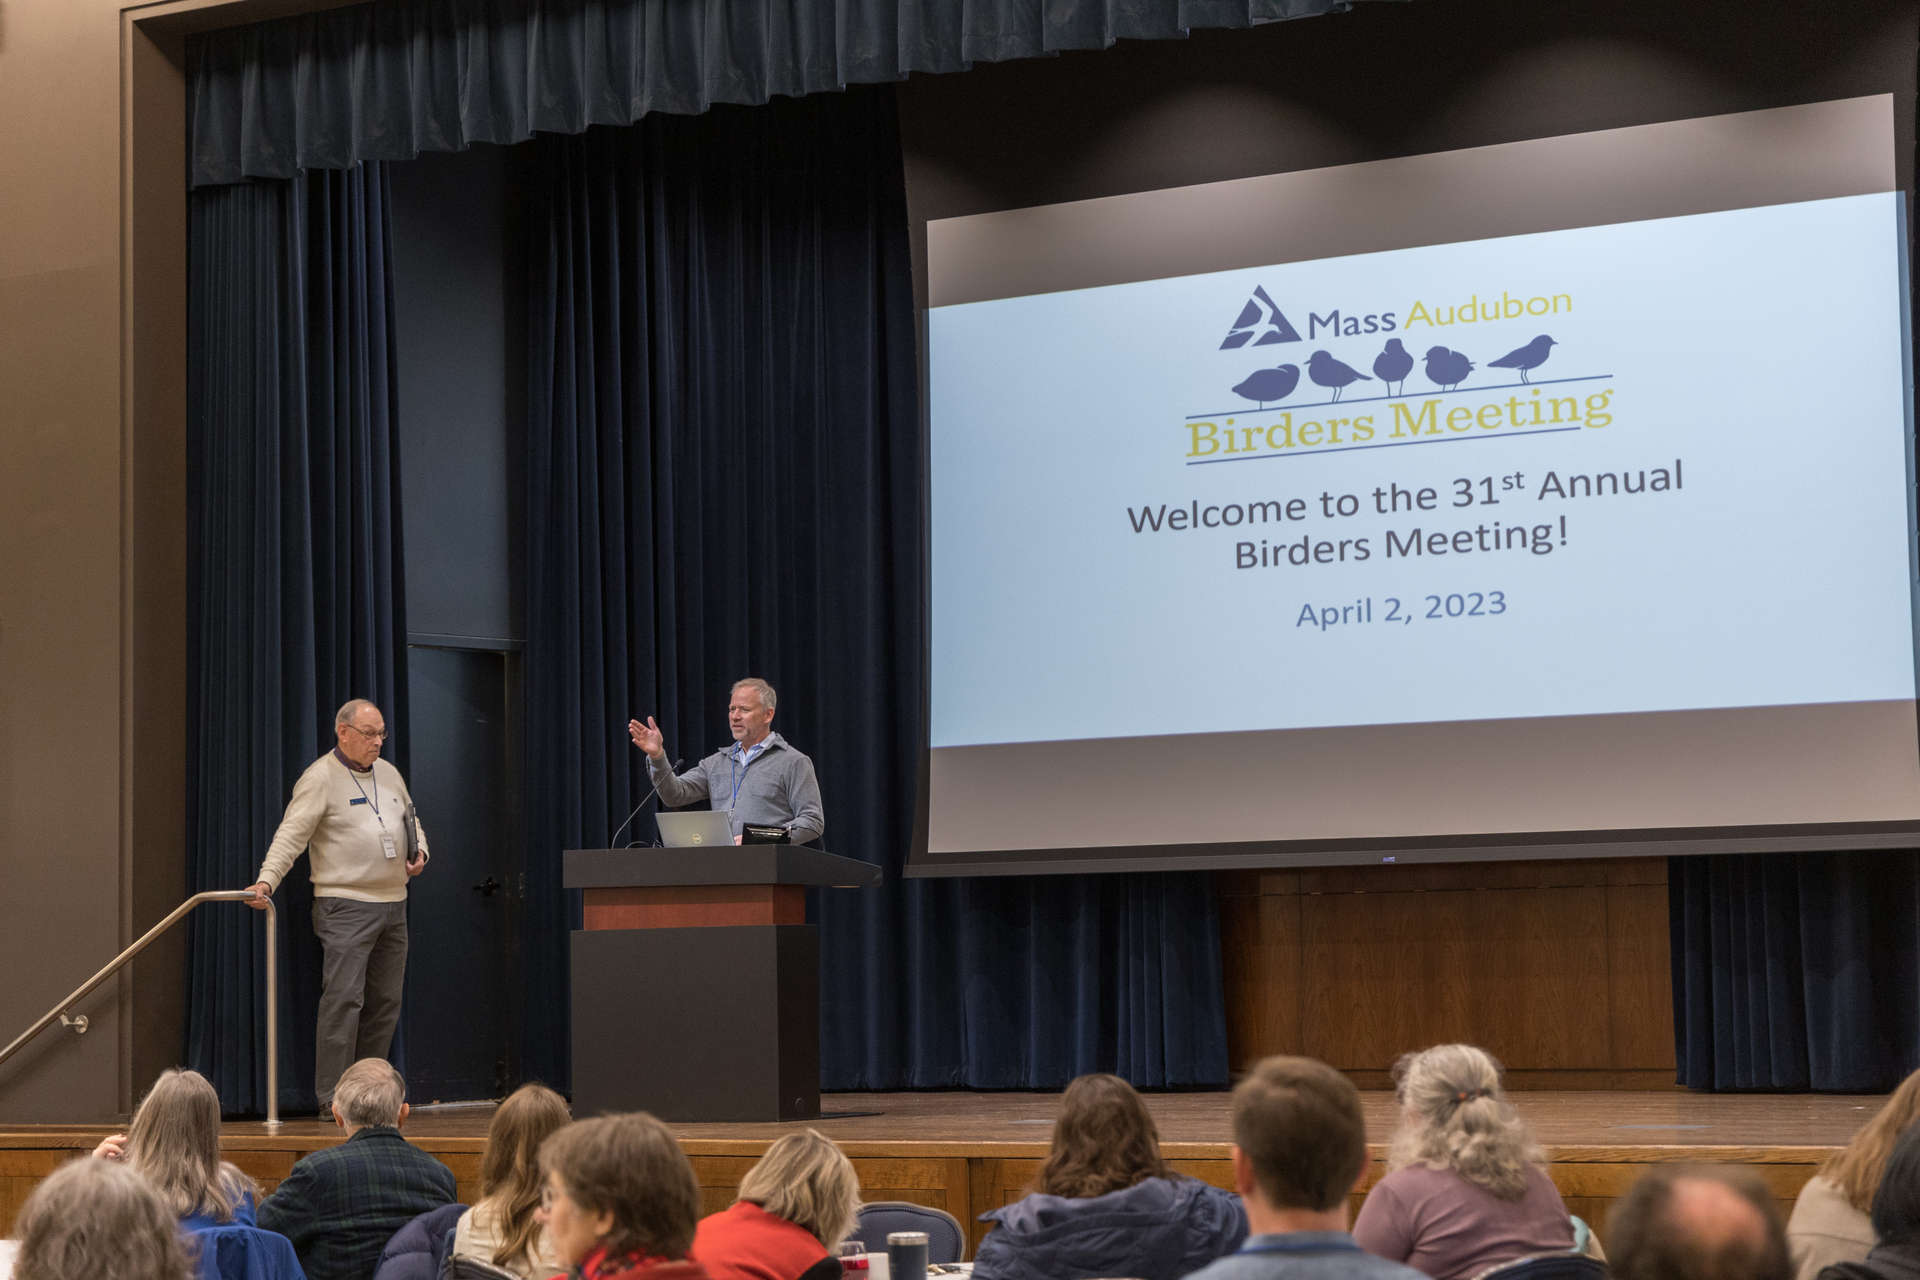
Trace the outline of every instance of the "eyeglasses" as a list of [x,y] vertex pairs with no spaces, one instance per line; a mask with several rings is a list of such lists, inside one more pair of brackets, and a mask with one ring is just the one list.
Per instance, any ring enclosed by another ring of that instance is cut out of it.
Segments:
[[386,740],[390,735],[390,731],[385,728],[378,730],[370,730],[362,729],[357,726],[349,725],[347,727],[367,738],[380,741]]

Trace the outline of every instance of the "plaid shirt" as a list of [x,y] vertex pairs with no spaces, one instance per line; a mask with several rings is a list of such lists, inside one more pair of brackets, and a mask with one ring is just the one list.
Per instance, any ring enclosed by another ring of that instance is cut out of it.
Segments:
[[385,1245],[397,1230],[417,1216],[456,1200],[456,1178],[447,1166],[405,1141],[396,1128],[368,1127],[357,1130],[345,1143],[313,1152],[299,1161],[258,1211],[258,1226],[291,1239],[308,1280],[371,1280]]

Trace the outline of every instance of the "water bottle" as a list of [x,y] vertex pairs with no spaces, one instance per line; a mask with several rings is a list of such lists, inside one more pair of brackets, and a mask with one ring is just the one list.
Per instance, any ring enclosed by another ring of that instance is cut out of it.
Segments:
[[893,1232],[888,1235],[889,1280],[926,1280],[929,1238],[925,1232]]

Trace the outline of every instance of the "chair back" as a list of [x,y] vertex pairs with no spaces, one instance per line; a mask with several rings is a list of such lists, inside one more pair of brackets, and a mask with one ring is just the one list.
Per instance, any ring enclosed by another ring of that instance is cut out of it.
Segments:
[[885,1201],[862,1204],[851,1236],[863,1244],[868,1252],[885,1253],[887,1248],[887,1236],[892,1232],[915,1231],[925,1232],[929,1236],[928,1259],[929,1264],[952,1264],[964,1261],[966,1250],[966,1234],[958,1220],[952,1215],[942,1210],[904,1201]]
[[1569,1251],[1532,1255],[1494,1266],[1478,1274],[1473,1280],[1608,1280],[1608,1270],[1604,1263],[1583,1254]]
[[449,1253],[439,1273],[439,1280],[521,1280],[515,1273],[483,1260]]
[[189,1232],[190,1247],[194,1248],[197,1280],[306,1280],[291,1241],[280,1234],[251,1226],[228,1224]]

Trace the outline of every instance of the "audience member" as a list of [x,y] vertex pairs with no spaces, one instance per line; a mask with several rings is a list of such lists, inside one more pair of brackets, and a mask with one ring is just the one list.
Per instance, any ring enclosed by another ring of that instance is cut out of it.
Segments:
[[1871,1218],[1876,1192],[1896,1141],[1920,1116],[1920,1074],[1919,1070],[1908,1077],[1844,1149],[1829,1156],[1799,1194],[1785,1229],[1797,1280],[1814,1280],[1823,1268],[1839,1262],[1862,1262],[1876,1242]]
[[1371,1190],[1356,1219],[1353,1234],[1362,1248],[1377,1256],[1404,1263],[1436,1280],[1467,1280],[1490,1267],[1534,1254],[1573,1249],[1574,1227],[1561,1195],[1544,1171],[1544,1155],[1502,1090],[1499,1065],[1483,1049],[1454,1043],[1403,1056],[1394,1068],[1401,1118],[1388,1150],[1387,1175]]
[[505,1099],[490,1123],[479,1176],[479,1201],[459,1219],[453,1255],[481,1260],[531,1280],[565,1272],[535,1215],[540,1206],[542,1181],[538,1153],[546,1138],[571,1122],[566,1102],[543,1084],[527,1084]]
[[1248,1232],[1246,1213],[1231,1194],[1171,1171],[1160,1154],[1156,1125],[1136,1091],[1113,1074],[1093,1074],[1074,1079],[1065,1092],[1050,1151],[1030,1194],[1012,1204],[980,1216],[996,1224],[977,1251],[974,1274],[982,1280],[1077,1280],[1084,1277],[1128,1276],[1146,1280],[1174,1280],[1237,1248]]
[[1789,1280],[1791,1265],[1780,1215],[1764,1182],[1747,1169],[1655,1165],[1641,1176],[1610,1212],[1606,1226],[1608,1263],[1613,1280]]
[[[384,1246],[371,1280],[438,1280],[452,1256],[450,1241],[468,1207],[453,1202],[418,1216],[398,1229]],[[488,1263],[485,1272],[497,1277],[501,1270]]]
[[1345,1077],[1319,1061],[1295,1057],[1271,1057],[1260,1062],[1234,1090],[1232,1102],[1233,1174],[1252,1232],[1240,1249],[1195,1273],[1195,1280],[1423,1280],[1409,1267],[1364,1253],[1347,1230],[1347,1197],[1356,1188],[1367,1163],[1365,1127],[1357,1091]]
[[347,1134],[346,1142],[304,1156],[259,1210],[259,1226],[291,1239],[308,1280],[365,1280],[373,1274],[388,1238],[415,1217],[455,1200],[455,1177],[446,1166],[408,1143],[399,1132],[409,1113],[403,1080],[393,1067],[383,1059],[371,1058],[354,1063],[339,1079],[330,1105],[335,1121]]
[[837,1145],[813,1129],[779,1138],[744,1177],[732,1207],[699,1221],[690,1255],[716,1280],[839,1280],[840,1264],[833,1250],[850,1232],[859,1211],[860,1189],[857,1174]]
[[545,1181],[538,1217],[560,1262],[582,1280],[597,1280],[632,1272],[644,1272],[647,1280],[707,1280],[707,1272],[688,1256],[699,1216],[699,1191],[691,1165],[670,1132],[650,1114],[632,1113],[576,1122],[552,1134],[541,1146],[539,1158]]
[[1901,1135],[1885,1165],[1883,1176],[1874,1193],[1870,1225],[1878,1241],[1861,1262],[1840,1261],[1819,1272],[1819,1280],[1920,1280],[1920,1126],[1910,1127]]
[[192,1271],[176,1215],[144,1177],[112,1160],[72,1160],[47,1177],[27,1199],[14,1225],[18,1245],[13,1264],[12,1280],[190,1280]]
[[255,1225],[255,1184],[238,1168],[219,1159],[220,1100],[211,1083],[192,1070],[168,1070],[158,1078],[136,1112],[128,1134],[108,1137],[97,1146],[92,1155],[109,1160],[122,1160],[149,1183],[188,1231],[201,1230],[223,1225]]

